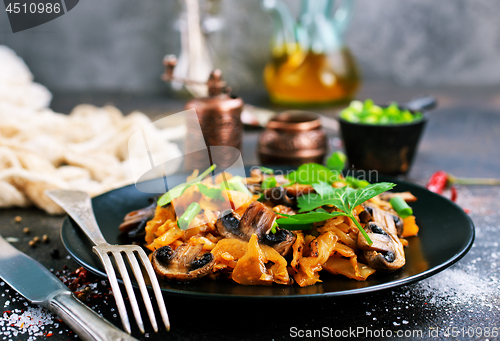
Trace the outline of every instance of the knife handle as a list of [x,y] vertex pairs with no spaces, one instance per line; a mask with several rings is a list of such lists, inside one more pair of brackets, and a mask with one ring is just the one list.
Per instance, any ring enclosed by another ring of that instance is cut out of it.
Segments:
[[137,341],[137,339],[119,329],[107,321],[81,302],[69,291],[64,290],[55,293],[44,302],[44,306],[62,318],[62,319],[81,339],[89,341]]

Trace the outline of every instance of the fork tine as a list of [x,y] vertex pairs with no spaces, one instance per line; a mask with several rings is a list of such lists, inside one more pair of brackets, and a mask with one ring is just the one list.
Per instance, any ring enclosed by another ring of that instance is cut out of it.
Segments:
[[152,325],[155,332],[158,332],[158,327],[155,315],[149,294],[144,279],[139,263],[138,263],[135,255],[134,250],[130,251],[125,251],[126,254],[133,271],[141,292],[146,309],[150,319]]
[[170,324],[169,319],[164,300],[159,284],[156,274],[144,250],[138,247],[137,250],[139,257],[147,272],[156,298],[161,316],[165,326],[167,330],[170,330]]
[[109,257],[106,252],[101,252],[94,247],[94,249],[100,258],[105,268],[111,287],[122,323],[123,326],[126,332],[130,334],[131,332],[131,328],[122,294],[121,293],[113,266]]
[[137,324],[142,333],[145,333],[144,325],[142,319],[136,297],[131,282],[128,272],[122,257],[121,252],[117,251],[111,251],[114,257],[120,273],[121,277],[126,289],[129,299],[130,304],[132,308]]

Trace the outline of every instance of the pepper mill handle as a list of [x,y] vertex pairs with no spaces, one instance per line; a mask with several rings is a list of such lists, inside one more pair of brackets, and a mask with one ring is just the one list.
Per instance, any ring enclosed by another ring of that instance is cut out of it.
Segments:
[[225,81],[222,80],[222,72],[220,69],[216,69],[211,72],[209,77],[206,82],[202,82],[184,78],[176,77],[172,74],[177,64],[177,59],[175,55],[166,55],[163,60],[163,64],[165,68],[165,72],[163,73],[161,77],[163,81],[179,81],[185,84],[202,85],[208,86],[208,93],[209,97],[213,97],[219,95],[223,93],[230,94],[231,89],[230,88]]

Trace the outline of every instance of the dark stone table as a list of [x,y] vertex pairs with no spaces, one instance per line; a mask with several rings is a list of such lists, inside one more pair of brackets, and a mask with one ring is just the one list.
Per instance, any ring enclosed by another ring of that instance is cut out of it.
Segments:
[[[448,269],[423,281],[392,290],[348,298],[327,298],[322,300],[281,302],[219,302],[208,300],[197,300],[165,295],[166,304],[171,318],[172,328],[170,332],[162,330],[156,335],[147,323],[147,334],[143,335],[135,329],[132,334],[139,339],[164,340],[275,340],[303,337],[307,339],[322,338],[341,333],[345,336],[384,339],[428,339],[495,340],[500,334],[500,215],[499,211],[500,187],[474,186],[458,186],[458,204],[469,211],[476,228],[476,240],[470,252],[460,261]],[[394,87],[383,84],[368,84],[362,91],[360,98],[372,97],[378,102],[392,100],[403,101],[424,92],[436,94],[441,106],[433,112],[408,180],[424,185],[433,171],[444,170],[456,176],[467,177],[500,177],[500,88],[464,88],[426,89]],[[3,236],[19,239],[12,244],[56,272],[67,268],[66,272],[74,271],[79,267],[68,255],[59,239],[59,230],[64,218],[60,216],[50,216],[39,210],[31,208],[0,210],[0,231]],[[107,94],[62,94],[55,97],[53,107],[56,111],[67,112],[75,105],[83,101],[101,105],[111,101],[126,113],[136,109],[141,110],[153,117],[182,109],[182,100],[170,99],[160,96],[130,96]],[[55,318],[39,332],[42,336],[14,333],[15,327],[7,328],[5,320],[16,309],[25,311],[30,306],[0,280],[0,310],[4,311],[4,321],[0,323],[0,340],[71,340],[77,337]],[[88,304],[118,327],[120,323],[112,298],[92,298]],[[259,130],[247,130],[244,139],[244,160],[246,164],[258,163],[255,151]],[[270,106],[262,93],[252,93],[242,97],[248,102],[257,105]],[[34,249],[27,245],[32,236],[48,234],[49,243],[39,243]],[[335,109],[315,109],[326,115],[334,115]],[[23,233],[23,227],[29,227],[31,231],[29,235]],[[58,259],[51,256],[56,248],[59,252]],[[15,222],[15,216],[21,216],[22,222]]]

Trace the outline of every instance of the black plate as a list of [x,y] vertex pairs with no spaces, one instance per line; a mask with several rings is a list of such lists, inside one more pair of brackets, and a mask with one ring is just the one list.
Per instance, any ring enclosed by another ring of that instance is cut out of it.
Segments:
[[[297,285],[289,286],[274,285],[270,286],[242,286],[230,281],[214,281],[205,279],[189,284],[180,284],[161,282],[162,290],[167,293],[192,297],[214,299],[251,299],[255,298],[274,299],[293,299],[332,296],[340,296],[360,294],[393,288],[421,280],[442,271],[462,258],[472,246],[475,234],[473,223],[460,207],[443,197],[414,184],[390,178],[380,177],[380,181],[390,181],[397,184],[396,191],[411,191],[418,199],[412,206],[420,229],[419,236],[409,238],[409,245],[406,249],[406,265],[398,271],[388,274],[377,273],[364,282],[355,281],[344,277],[331,275],[325,271],[320,275],[323,282],[309,287],[301,288]],[[119,244],[119,234],[118,227],[127,212],[147,206],[151,194],[140,192],[132,185],[108,192],[92,199],[93,206],[97,221],[106,240],[112,244]],[[92,252],[92,244],[71,218],[66,218],[61,229],[62,242],[73,258],[84,267],[96,274],[105,277],[104,269],[99,260]],[[178,174],[171,177],[180,183],[185,181],[186,174]]]

